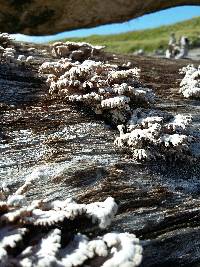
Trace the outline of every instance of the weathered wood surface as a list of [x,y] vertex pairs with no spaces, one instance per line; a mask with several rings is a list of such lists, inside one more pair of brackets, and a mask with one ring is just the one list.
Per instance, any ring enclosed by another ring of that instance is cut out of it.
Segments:
[[[99,120],[80,107],[72,106],[61,100],[49,100],[48,91],[43,78],[38,76],[37,69],[41,63],[51,58],[50,53],[43,57],[41,50],[49,50],[48,46],[39,46],[27,44],[18,47],[18,53],[31,54],[27,51],[27,47],[34,46],[38,49],[34,52],[35,61],[30,67],[22,66],[18,68],[12,68],[2,63],[0,67],[0,81],[1,85],[0,100],[0,119],[1,123],[0,136],[0,146],[1,152],[0,165],[1,169],[0,181],[9,181],[13,189],[23,182],[25,175],[31,172],[38,166],[43,166],[46,175],[33,186],[27,196],[32,199],[48,197],[52,199],[62,199],[72,196],[80,202],[88,202],[102,200],[109,196],[114,197],[119,205],[119,211],[110,228],[115,231],[126,231],[135,233],[142,241],[144,249],[143,267],[186,266],[200,266],[200,166],[199,161],[192,165],[186,162],[182,162],[178,165],[167,164],[163,162],[153,162],[146,164],[138,164],[132,161],[129,156],[116,149],[113,145],[114,138],[117,133],[114,129],[110,129],[104,122]],[[178,93],[178,89],[181,76],[178,72],[179,68],[192,62],[187,60],[174,61],[141,57],[104,54],[104,58],[119,65],[129,61],[142,69],[142,81],[149,86],[153,86],[158,96],[157,106],[169,112],[191,114],[194,118],[193,124],[194,130],[199,131],[200,123],[200,101],[186,100]]]
[[31,0],[10,0],[8,1],[0,0],[0,25],[1,31],[12,33],[22,33],[30,35],[40,35],[53,34],[64,31],[81,28],[92,27],[103,24],[121,22],[127,21],[133,18],[139,17],[145,14],[172,7],[183,5],[200,5],[200,0],[147,0],[143,1],[139,0],[89,0],[85,1],[79,0]]

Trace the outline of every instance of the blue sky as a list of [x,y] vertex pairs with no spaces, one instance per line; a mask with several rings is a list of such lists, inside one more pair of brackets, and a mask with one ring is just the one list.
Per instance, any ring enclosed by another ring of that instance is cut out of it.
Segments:
[[19,34],[15,34],[14,36],[17,40],[22,41],[36,42],[39,43],[51,41],[69,37],[79,37],[92,35],[97,34],[113,34],[137,30],[157,27],[161,25],[166,25],[178,22],[189,19],[196,16],[200,16],[200,6],[185,6],[181,7],[172,8],[168,9],[143,16],[139,18],[133,19],[127,22],[122,23],[118,23],[101,26],[96,27],[88,29],[84,29],[64,32],[54,35],[36,37],[34,36],[27,36]]

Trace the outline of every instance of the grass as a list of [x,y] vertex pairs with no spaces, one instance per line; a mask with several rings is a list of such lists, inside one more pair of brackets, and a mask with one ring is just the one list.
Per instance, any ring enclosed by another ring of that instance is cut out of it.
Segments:
[[152,52],[156,49],[160,47],[166,48],[168,41],[170,33],[174,32],[176,34],[176,38],[179,39],[179,37],[183,35],[188,37],[191,42],[191,47],[194,48],[200,46],[200,17],[195,17],[195,18],[182,22],[167,26],[162,26],[157,28],[138,31],[134,31],[120,34],[110,35],[93,35],[88,37],[76,38],[72,38],[64,39],[64,41],[69,41],[88,42],[92,44],[105,45],[107,51],[119,53],[123,53],[127,54],[135,51],[142,48],[147,52]]

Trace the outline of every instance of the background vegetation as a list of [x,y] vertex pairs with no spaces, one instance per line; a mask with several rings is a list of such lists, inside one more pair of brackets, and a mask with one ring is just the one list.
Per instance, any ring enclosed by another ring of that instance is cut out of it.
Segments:
[[106,50],[119,53],[132,53],[139,49],[143,49],[147,52],[152,52],[160,47],[166,48],[167,46],[170,33],[174,32],[178,40],[181,35],[187,36],[190,39],[192,48],[200,46],[200,17],[194,17],[196,18],[179,23],[174,24],[169,26],[162,26],[158,28],[136,31],[129,32],[120,34],[110,35],[93,35],[88,37],[80,38],[73,38],[65,39],[64,41],[70,40],[71,41],[88,42],[93,44],[104,45],[106,46]]

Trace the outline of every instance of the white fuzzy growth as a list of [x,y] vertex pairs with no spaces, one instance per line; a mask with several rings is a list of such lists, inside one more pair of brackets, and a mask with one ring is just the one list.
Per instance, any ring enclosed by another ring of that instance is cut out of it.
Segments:
[[20,219],[21,219],[28,214],[28,211],[26,207],[24,208],[25,207],[18,209],[20,208],[18,208],[7,213],[2,216],[1,217],[1,221],[6,222],[12,223]]
[[145,110],[141,108],[140,108],[133,110],[131,117],[127,125],[129,130],[132,130],[136,128],[148,128],[152,126],[152,124],[157,123],[163,123],[164,119],[165,119],[166,113],[160,112],[162,111],[152,110],[148,110],[150,109]]
[[187,143],[188,139],[189,138],[185,135],[175,134],[170,135],[166,134],[165,136],[164,134],[161,138],[161,142],[163,142],[166,147],[170,146],[171,145],[175,147],[180,145],[183,144]]
[[84,46],[92,48],[101,50],[102,49],[106,47],[104,46],[95,46],[85,42],[72,42],[68,41],[64,43],[62,42],[56,42],[51,45],[54,47],[61,45],[72,47],[80,48]]
[[81,58],[79,59],[86,58],[92,56],[97,53],[101,51],[104,47],[105,46],[94,46],[90,44],[82,42],[64,42],[66,43],[60,42],[54,42],[56,43],[52,44],[52,55],[55,57],[70,57],[75,60]]
[[142,71],[138,68],[134,68],[132,69],[119,71],[115,71],[110,73],[109,77],[113,79],[118,79],[133,78],[139,78],[140,76],[140,72]]
[[48,233],[46,237],[41,240],[38,245],[31,247],[29,247],[22,252],[18,257],[19,259],[19,263],[20,263],[22,267],[27,267],[38,266],[46,267],[53,266],[57,261],[56,256],[60,248],[61,235],[61,231],[58,229],[54,229]]
[[2,265],[3,266],[7,265],[6,264],[6,262],[8,258],[7,252],[4,248],[0,247],[0,262]]
[[148,117],[139,119],[136,124],[136,125],[130,123],[129,128],[130,129],[135,129],[133,128],[137,125],[138,127],[138,125],[145,128],[149,128],[154,124],[158,124],[162,123],[164,118],[163,117],[153,116],[152,117]]
[[66,247],[60,251],[60,255],[62,258],[59,266],[68,267],[79,266],[81,265],[88,259],[94,258],[95,256],[106,257],[108,254],[108,249],[104,241],[99,238],[91,241],[86,237],[86,236],[80,234],[76,235],[73,241]]
[[27,202],[26,198],[22,195],[20,195],[16,194],[16,195],[9,196],[7,202],[9,206],[16,206],[21,207],[27,204]]
[[58,212],[53,210],[43,211],[45,210],[35,209],[32,212],[30,217],[28,216],[25,217],[24,220],[27,223],[31,224],[44,226],[47,225],[53,225],[64,220],[65,218],[65,213],[64,211],[60,211]]
[[26,58],[26,62],[29,63],[33,62],[34,61],[34,57],[33,56],[29,56]]
[[7,183],[5,182],[3,182],[1,186],[1,191],[6,192],[4,193],[9,193],[10,191],[10,190]]
[[55,82],[57,79],[56,75],[52,74],[49,74],[47,77],[46,83],[50,85],[52,83],[50,82]]
[[83,204],[78,204],[70,199],[68,199],[64,201],[55,201],[51,203],[45,202],[41,203],[40,206],[42,208],[35,208],[31,213],[31,214],[26,216],[23,220],[27,223],[37,225],[45,225],[43,226],[51,225],[55,225],[56,223],[64,221],[64,219],[68,219],[72,220],[79,216],[80,215],[84,214],[86,210],[85,206],[87,205]]
[[71,219],[72,220],[80,215],[84,214],[86,211],[86,205],[84,204],[78,204],[73,200],[70,198],[64,201],[60,201],[58,200],[53,202],[49,204],[49,208],[50,208],[57,212],[58,215],[63,212],[65,216],[65,218]]
[[142,258],[142,248],[139,243],[139,239],[136,238],[135,235],[126,233],[119,234],[115,233],[109,233],[104,236],[103,239],[107,244],[108,247],[112,247],[112,258],[107,260],[102,266],[103,267],[135,267],[140,265]]
[[21,62],[25,62],[26,60],[26,59],[25,55],[19,55],[17,59],[17,60]]
[[5,49],[0,45],[0,54],[2,54],[3,53]]
[[10,48],[5,48],[5,52],[9,52],[14,54],[15,52],[16,54],[16,50],[13,48],[12,48],[8,47]]
[[122,108],[128,103],[130,102],[130,98],[125,96],[116,96],[118,97],[111,98],[101,101],[101,104],[102,108],[116,108],[116,107],[121,109]]
[[155,95],[151,89],[145,88],[140,87],[136,88],[127,84],[128,83],[123,83],[119,85],[118,84],[114,84],[113,88],[113,92],[118,94],[121,95],[127,94],[133,97],[134,97],[139,100],[143,100],[143,102],[145,98],[146,100],[146,102],[148,103],[154,102],[155,96]]
[[[69,100],[72,102],[82,102],[82,101],[86,102],[86,101],[90,102],[91,100],[95,101],[99,102],[98,101],[102,100],[102,97],[99,95],[95,93],[87,93],[89,94],[79,95],[73,95],[69,96]],[[97,105],[97,109],[99,107],[100,109],[100,105]]]
[[145,160],[149,158],[152,158],[153,156],[151,152],[146,149],[134,149],[133,152],[133,157],[139,161]]
[[121,135],[115,139],[115,145],[122,147],[130,147],[133,153],[133,157],[137,160],[142,160],[152,158],[159,156],[166,156],[162,153],[168,154],[177,152],[177,159],[181,154],[183,152],[187,152],[189,149],[189,145],[192,140],[187,131],[188,128],[191,122],[191,116],[184,116],[179,114],[173,117],[169,114],[157,111],[151,110],[146,110],[138,109],[133,112],[131,119],[126,126],[122,125],[118,125],[118,129]]
[[[13,195],[8,197],[7,202],[0,202],[0,209],[6,213],[1,216],[1,220],[5,225],[0,231],[0,262],[6,266],[14,265],[12,266],[33,267],[47,267],[51,266],[68,267],[73,267],[80,266],[90,259],[94,258],[94,262],[99,256],[101,260],[105,258],[104,267],[115,266],[129,266],[133,267],[138,266],[141,259],[141,248],[137,240],[134,235],[122,234],[110,234],[90,240],[84,235],[78,234],[63,247],[61,249],[61,231],[56,228],[57,223],[62,222],[65,218],[73,220],[80,215],[91,218],[93,223],[97,222],[100,228],[106,228],[110,223],[117,211],[117,205],[113,198],[109,197],[104,202],[96,202],[89,204],[77,204],[73,199],[69,198],[64,201],[57,200],[52,202],[46,200],[40,201],[33,201],[29,206],[22,195]],[[20,227],[22,225],[39,225],[38,231],[43,227],[48,232],[44,237],[44,232],[36,233],[35,237],[31,231],[31,245],[27,246],[17,257],[10,257],[6,250],[9,247],[15,248],[23,239],[28,230]],[[27,177],[25,183],[34,181],[36,177],[40,177],[44,175],[40,168]]]
[[180,92],[187,98],[193,97],[198,98],[200,97],[200,67],[197,68],[192,65],[188,65],[188,66],[181,69],[180,72],[180,73],[185,74],[185,75],[180,84]]
[[[42,201],[38,200],[34,201],[29,205],[27,205],[27,202],[25,198],[22,198],[22,201],[19,202],[19,199],[21,200],[21,195],[18,200],[19,195],[12,195],[14,196],[9,196],[7,201],[5,202],[0,203],[1,205],[0,204],[1,209],[3,209],[7,211],[8,212],[2,215],[0,220],[8,223],[12,223],[18,221],[19,219],[22,220],[29,217],[32,211],[41,206]],[[13,201],[10,201],[8,200],[10,199]],[[9,203],[9,202],[10,202],[10,206]]]
[[14,62],[15,54],[15,52],[11,51],[11,49],[8,50],[8,48],[6,48],[3,53],[3,57],[5,58],[7,62]]
[[106,228],[111,222],[117,211],[117,205],[112,197],[108,197],[104,202],[97,202],[89,204],[86,205],[86,214],[87,216],[92,218],[92,221],[95,223],[97,221],[99,225],[100,228]]
[[0,210],[2,211],[6,211],[4,212],[8,211],[8,206],[7,201],[0,201]]
[[58,46],[54,46],[52,49],[52,55],[56,57],[59,56],[65,56],[69,55],[69,50],[67,46],[63,45],[56,45]]
[[81,215],[85,215],[91,218],[94,223],[98,222],[100,228],[106,228],[110,223],[117,211],[117,205],[112,197],[108,197],[105,201],[101,202],[96,202],[89,204],[78,204],[70,198],[63,201],[58,200],[51,203],[45,200],[43,201],[34,201],[29,205],[28,205],[25,197],[19,194],[27,191],[27,190],[34,180],[39,178],[44,177],[43,168],[39,168],[27,176],[25,183],[18,189],[15,194],[8,197],[7,202],[3,202],[2,205],[6,205],[12,209],[9,212],[4,214],[0,219],[7,222],[16,222],[20,217],[22,221],[28,224],[46,226],[55,225],[56,223],[64,221],[64,219],[68,219],[72,220]]
[[11,41],[12,40],[14,39],[7,33],[0,33],[0,43],[2,43],[6,42],[6,43]]
[[[81,63],[77,61],[74,63],[60,60],[56,62],[47,62],[42,64],[39,70],[40,73],[46,74],[50,74],[47,79],[47,83],[50,88],[49,93],[55,96],[57,95],[65,98],[72,102],[81,102],[89,107],[97,114],[102,114],[109,117],[112,123],[124,123],[130,115],[131,106],[128,104],[133,102],[136,103],[140,102],[148,104],[153,102],[155,98],[155,95],[152,90],[139,85],[138,79],[141,71],[137,68],[131,68],[133,69],[119,71],[117,65],[106,64],[102,62],[98,62],[91,60],[86,60]],[[52,48],[60,47],[61,43],[56,43]],[[68,47],[76,45],[70,43]]]
[[122,95],[126,92],[127,92],[131,91],[131,87],[130,86],[129,87],[127,83],[123,83],[119,85],[115,84],[113,88],[113,91],[118,94],[121,95]]
[[108,250],[105,242],[104,241],[99,239],[100,240],[93,240],[88,243],[88,253],[89,251],[88,255],[90,259],[91,258],[95,256],[96,255],[100,256],[101,257],[106,257],[108,254]]
[[[29,62],[32,57],[32,62],[34,58],[32,56],[27,58],[26,59],[25,55],[18,55],[17,57],[15,48],[11,47],[4,48],[1,46],[0,45],[0,50],[1,58],[7,63],[11,66],[15,66],[15,65],[17,66],[21,64],[26,62],[28,58],[28,60]],[[0,37],[0,44],[1,42],[1,35]],[[7,43],[8,39],[7,41],[4,42]]]
[[118,233],[110,233],[103,236],[93,240],[89,241],[87,237],[83,235],[79,234],[75,236],[74,240],[66,247],[60,251],[61,260],[58,262],[60,267],[68,267],[79,266],[83,264],[87,260],[95,257],[96,256],[105,257],[109,256],[109,259],[105,261],[102,267],[126,267],[124,266],[134,267],[138,266],[141,262],[142,258],[142,248],[139,243],[139,239],[136,238],[135,235],[126,233],[122,234]]
[[141,122],[141,125],[139,120],[139,123],[130,128],[130,132],[124,134],[122,130],[119,128],[118,128],[120,131],[120,137],[117,138],[115,142],[115,144],[117,144],[121,146],[126,142],[128,146],[136,148],[140,148],[140,146],[142,150],[143,143],[147,142],[145,141],[152,142],[156,142],[156,138],[158,138],[160,133],[160,130],[161,126],[157,123],[152,123],[146,128],[145,129]]
[[29,52],[35,52],[36,48],[32,47],[31,47],[27,49]]
[[175,131],[182,130],[184,130],[188,127],[192,120],[192,117],[190,116],[184,116],[180,114],[176,115],[175,115],[173,119],[167,124],[168,129],[171,129]]
[[23,238],[23,237],[28,230],[25,228],[17,228],[16,230],[15,226],[5,226],[0,229],[0,248],[5,249],[8,247],[9,247],[13,248],[17,246],[17,242],[18,244]]
[[[68,267],[79,266],[83,264],[89,257],[88,244],[88,239],[86,236],[79,234],[77,235],[76,235],[73,241],[65,248],[60,250],[60,255],[62,258],[59,264],[60,267]],[[91,259],[94,255],[94,252],[91,256]]]
[[57,62],[45,62],[41,65],[39,69],[39,73],[48,74],[61,75],[67,70],[73,66],[69,59],[62,59],[64,60],[60,60]]
[[126,62],[128,63],[125,63],[121,66],[126,67],[131,67],[132,63],[130,62]]

